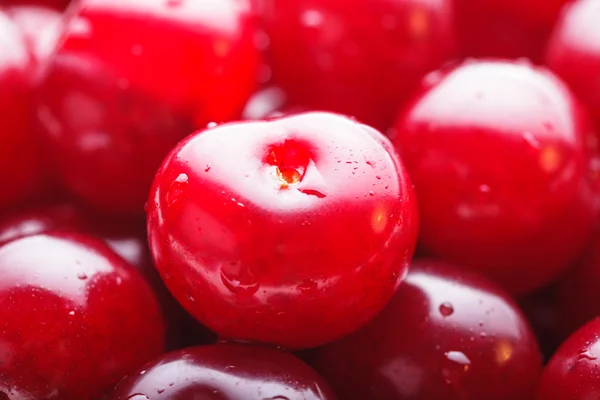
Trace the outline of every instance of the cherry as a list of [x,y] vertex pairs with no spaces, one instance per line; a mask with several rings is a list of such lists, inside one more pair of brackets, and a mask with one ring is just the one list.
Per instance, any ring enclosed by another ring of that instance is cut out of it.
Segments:
[[590,155],[597,150],[587,146],[595,143],[587,116],[566,87],[555,76],[543,69],[517,62],[480,61],[466,63],[433,73],[425,80],[422,88],[398,119],[396,145],[416,187],[420,216],[420,243],[427,252],[488,275],[514,293],[525,293],[550,282],[576,258],[586,245],[593,227],[594,204],[589,177],[591,170]]
[[472,57],[489,57],[512,58],[527,57],[540,62],[547,41],[555,22],[559,16],[562,6],[572,0],[456,0],[457,25],[463,56]]
[[20,238],[0,246],[0,318],[2,322],[0,362],[0,393],[11,399],[36,398],[85,399],[96,398],[129,371],[161,353],[164,343],[164,325],[156,299],[140,274],[99,240],[81,234],[56,232]]
[[586,104],[591,111],[597,122],[600,123],[600,58],[600,32],[597,28],[597,23],[600,18],[600,3],[593,0],[580,0],[573,3],[567,8],[558,22],[548,45],[545,60],[547,65],[567,82],[575,92]]
[[446,0],[432,2],[423,0],[379,1],[358,0],[351,3],[337,0],[263,0],[263,16],[266,32],[270,36],[269,59],[271,63],[274,83],[282,88],[288,95],[291,103],[311,109],[329,110],[356,117],[363,122],[385,131],[392,125],[396,110],[417,85],[422,76],[431,69],[436,68],[452,56],[455,48],[452,1]]
[[411,184],[389,140],[375,130],[345,117],[327,113],[308,113],[266,121],[227,124],[195,134],[175,147],[157,173],[148,203],[148,226],[151,249],[158,269],[171,292],[189,312],[217,333],[228,338],[271,343],[292,348],[311,347],[333,340],[359,327],[383,308],[401,280],[414,250],[417,226],[416,206]]
[[540,400],[586,400],[598,398],[600,391],[598,383],[598,376],[600,372],[600,364],[598,360],[600,356],[600,318],[596,318],[575,332],[558,350],[546,366],[541,380],[538,398]]
[[51,153],[66,187],[85,202],[104,211],[124,213],[142,212],[152,178],[161,161],[175,144],[196,127],[205,127],[210,121],[221,122],[237,117],[254,86],[260,57],[253,41],[255,31],[251,11],[244,0],[227,0],[216,2],[209,0],[184,1],[144,0],[127,1],[113,0],[80,0],[72,9],[59,47],[47,71],[40,95],[38,114],[45,127]]
[[318,349],[313,357],[313,365],[328,381],[341,399],[416,400],[451,400],[474,399],[499,400],[530,400],[534,394],[541,369],[541,359],[535,337],[516,305],[506,293],[490,282],[476,275],[461,271],[441,262],[421,259],[412,265],[407,277],[392,300],[381,314],[366,326],[341,340]]
[[334,400],[335,396],[324,380],[307,365],[292,355],[280,350],[232,344],[218,344],[220,345],[194,347],[167,354],[156,360],[147,364],[119,384],[110,400],[185,400],[198,398],[214,400],[248,400],[279,399]]

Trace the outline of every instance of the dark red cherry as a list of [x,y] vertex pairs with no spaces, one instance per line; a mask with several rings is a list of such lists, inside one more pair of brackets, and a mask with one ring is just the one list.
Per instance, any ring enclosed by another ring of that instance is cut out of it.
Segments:
[[430,70],[439,66],[453,55],[455,45],[452,2],[448,0],[433,1],[415,0],[382,1],[354,0],[350,2],[335,0],[267,0],[262,2],[265,29],[270,38],[269,54],[274,82],[288,94],[290,102],[314,110],[328,110],[356,117],[361,121],[382,130],[390,128],[398,108],[417,85],[422,76]]
[[175,144],[198,127],[204,127],[209,123],[231,120],[239,115],[247,98],[254,88],[259,56],[253,42],[255,31],[251,12],[245,0],[204,0],[182,1],[146,0],[125,1],[115,0],[80,0],[70,13],[60,45],[47,71],[41,93],[38,114],[45,127],[50,152],[66,187],[85,202],[104,211],[142,213],[152,178],[161,161]]
[[345,117],[327,113],[308,113],[279,119],[222,125],[193,135],[174,148],[157,173],[148,203],[148,226],[151,248],[157,267],[170,290],[186,309],[218,334],[227,338],[271,343],[294,348],[311,347],[333,340],[356,329],[380,311],[393,294],[403,276],[414,249],[417,226],[416,206],[411,184],[390,142],[380,132]]
[[0,394],[10,399],[49,399],[58,398],[68,400],[97,399],[124,375],[162,352],[164,344],[164,324],[158,303],[150,288],[138,271],[98,240],[81,234],[59,232],[25,237],[0,246],[0,318],[2,325],[0,332]]
[[449,69],[434,72],[424,80],[423,87],[398,118],[395,143],[415,185],[419,205],[421,246],[429,253],[492,277],[513,293],[523,293],[542,286],[555,278],[576,259],[589,240],[594,220],[594,202],[589,180],[591,169],[590,157],[595,141],[588,117],[565,85],[550,72],[524,63],[496,61],[465,62]]
[[598,398],[600,394],[600,385],[598,379],[600,372],[600,318],[596,318],[578,330],[559,348],[545,368],[542,378],[537,399],[542,400],[590,400]]
[[485,279],[435,261],[423,260],[414,263],[395,296],[382,313],[366,326],[345,338],[316,350],[313,359],[314,366],[325,377],[342,400],[363,399],[392,400],[454,400],[475,399],[498,400],[532,400],[541,370],[541,358],[534,334],[516,305],[506,293]]
[[318,374],[296,357],[280,350],[232,344],[219,344],[219,345],[195,347],[169,353],[147,364],[121,382],[110,400],[185,400],[196,399],[219,400],[297,400],[334,400],[335,396],[324,380]]

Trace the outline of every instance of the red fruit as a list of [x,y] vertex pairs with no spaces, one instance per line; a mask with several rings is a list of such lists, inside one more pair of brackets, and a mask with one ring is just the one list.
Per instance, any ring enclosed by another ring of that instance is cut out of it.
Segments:
[[316,368],[327,379],[341,399],[414,400],[453,400],[474,399],[497,400],[530,400],[535,392],[541,369],[541,359],[535,338],[525,319],[509,296],[497,287],[479,276],[459,271],[443,263],[425,260],[415,262],[395,296],[382,313],[367,325],[349,336],[319,349],[315,353],[313,361]]
[[228,400],[301,399],[314,400],[332,400],[336,398],[324,380],[308,366],[292,355],[279,350],[241,345],[220,345],[190,348],[170,353],[144,366],[119,384],[110,400],[169,400],[209,399]]
[[593,0],[579,0],[567,7],[555,28],[547,48],[545,60],[547,65],[567,82],[575,92],[586,104],[591,111],[597,122],[600,123],[600,63],[600,30],[597,25],[600,18],[600,2]]
[[458,0],[456,4],[457,24],[463,56],[472,57],[496,57],[509,58],[528,57],[536,61],[540,61],[547,40],[564,4],[571,0]]
[[0,394],[10,399],[84,399],[97,398],[129,371],[161,353],[164,343],[164,325],[158,304],[150,288],[136,270],[97,239],[73,233],[51,233],[14,240],[0,247],[0,318],[2,322],[0,362]]
[[577,257],[588,241],[592,230],[594,209],[589,179],[591,149],[587,146],[594,143],[587,116],[566,87],[553,75],[545,70],[520,63],[487,61],[483,62],[468,62],[451,69],[435,72],[425,80],[422,90],[403,112],[397,123],[397,136],[395,141],[414,183],[419,201],[421,246],[430,253],[490,276],[513,293],[528,292],[551,281]]
[[600,364],[598,360],[600,356],[600,317],[585,325],[576,332],[560,347],[545,368],[541,381],[537,400],[589,400],[597,398],[599,393],[598,377],[600,373]]
[[311,347],[333,340],[352,331],[377,314],[391,297],[403,276],[414,249],[417,226],[416,206],[411,185],[400,161],[388,140],[375,130],[344,117],[326,113],[309,113],[268,121],[230,124],[195,134],[179,144],[165,160],[155,179],[148,204],[148,225],[151,248],[157,267],[170,290],[187,310],[220,335],[228,338],[271,343],[294,348]]
[[417,0],[383,1],[354,0],[350,1],[328,0],[265,0],[263,7],[265,29],[270,38],[269,56],[272,65],[273,81],[289,95],[290,102],[311,109],[331,110],[352,116],[379,129],[388,130],[399,107],[403,103],[425,73],[446,61],[454,53],[454,31],[452,2],[448,0],[434,1]]
[[196,126],[204,127],[210,122],[226,121],[238,116],[247,98],[254,88],[259,56],[253,42],[255,30],[249,7],[244,0],[227,0],[216,2],[212,0],[180,1],[148,0],[123,1],[117,0],[81,0],[78,7],[73,9],[59,48],[45,76],[38,113],[46,128],[52,154],[63,181],[70,191],[94,207],[108,211],[133,213],[142,211],[153,175],[168,151]]

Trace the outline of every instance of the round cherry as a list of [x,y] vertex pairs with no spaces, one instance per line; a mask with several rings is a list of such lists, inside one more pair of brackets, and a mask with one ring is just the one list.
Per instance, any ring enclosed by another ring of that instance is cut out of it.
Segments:
[[164,342],[164,325],[158,304],[150,288],[138,271],[98,240],[81,234],[56,232],[17,239],[0,247],[0,316],[3,325],[0,331],[0,394],[10,399],[96,399],[128,372],[162,353]]
[[277,399],[332,400],[336,398],[326,383],[314,370],[294,356],[281,350],[240,345],[220,344],[185,349],[167,354],[154,361],[147,364],[121,382],[110,400],[150,400],[185,400],[198,398],[216,400],[250,400]]
[[157,173],[148,203],[148,226],[151,248],[157,267],[170,290],[186,309],[218,334],[231,339],[265,342],[293,348],[311,347],[333,340],[356,329],[380,311],[393,294],[404,274],[414,249],[417,227],[416,206],[411,183],[390,143],[380,132],[345,117],[327,113],[306,113],[274,120],[228,124],[194,134],[174,148]]
[[596,318],[577,330],[557,351],[547,365],[542,376],[537,400],[587,400],[597,398],[600,393],[600,386],[597,379],[600,374],[600,328],[600,318]]
[[328,110],[352,116],[383,131],[390,128],[398,108],[428,71],[438,67],[453,55],[455,45],[452,0],[433,1],[417,0],[383,1],[356,0],[349,6],[347,2],[336,0],[268,0],[263,2],[263,18],[266,32],[270,37],[268,56],[272,68],[273,82],[286,92],[291,103],[313,110]]
[[152,178],[161,161],[175,144],[198,127],[205,127],[208,123],[226,121],[237,118],[255,85],[259,54],[253,42],[255,32],[252,14],[246,0],[227,0],[216,2],[212,0],[182,1],[149,0],[137,1],[98,0],[79,0],[69,14],[63,37],[44,78],[39,100],[38,115],[44,126],[51,154],[64,184],[71,192],[89,204],[104,211],[128,213],[142,213]]
[[564,84],[548,71],[522,63],[503,61],[479,61],[466,63],[433,73],[425,80],[421,90],[401,114],[397,122],[395,143],[414,183],[419,201],[421,246],[429,253],[488,275],[514,293],[526,292],[550,282],[577,257],[589,240],[593,226],[594,204],[590,181],[592,146],[596,142],[587,115]]
[[541,359],[535,336],[515,304],[505,292],[487,280],[436,261],[422,260],[414,263],[395,296],[382,313],[366,326],[338,341],[315,350],[312,362],[315,367],[328,381],[341,399],[416,400],[451,400],[474,399],[499,400],[530,400],[534,396],[542,366]]

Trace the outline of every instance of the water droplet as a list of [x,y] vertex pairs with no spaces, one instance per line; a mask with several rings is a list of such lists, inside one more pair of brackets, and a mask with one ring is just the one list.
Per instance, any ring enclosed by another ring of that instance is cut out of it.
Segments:
[[579,358],[579,360],[585,359],[593,361],[598,359],[598,355],[592,353],[591,349],[584,349],[580,354],[578,358]]
[[160,394],[161,394],[166,390],[163,388],[159,388],[158,390],[157,388],[157,393]]
[[140,373],[140,375],[144,375],[146,372],[146,370],[142,370]]
[[365,160],[366,164],[373,168],[377,167],[376,166],[376,162],[371,160],[369,160],[365,158]]
[[75,311],[70,311],[69,314],[70,316],[74,316],[75,315]]
[[454,309],[452,304],[448,302],[444,302],[439,306],[439,310],[442,316],[447,317],[453,314],[454,313]]
[[480,335],[481,338],[483,339],[487,338],[487,334],[485,332],[481,332]]
[[150,399],[146,396],[141,394],[134,394],[130,396],[125,400],[148,400]]
[[173,206],[184,196],[187,191],[188,181],[188,177],[184,172],[175,179],[171,185],[167,194],[167,202],[169,206]]
[[187,299],[191,302],[195,302],[195,301],[194,297],[189,294],[186,294]]
[[381,176],[377,175],[376,174],[376,179],[381,180]]
[[468,370],[470,366],[471,362],[469,358],[463,353],[459,351],[450,351],[445,353],[442,365],[442,375],[447,384],[455,384],[459,383],[462,377]]
[[375,196],[375,193],[373,191],[369,191],[369,196]]
[[277,396],[271,397],[264,400],[289,400],[289,398],[285,396],[279,395]]
[[250,296],[257,292],[260,286],[260,285],[256,277],[249,268],[242,265],[238,262],[231,262],[229,263],[225,263],[221,268],[221,279],[226,288],[231,292],[237,295]]
[[312,292],[313,292],[318,289],[318,283],[312,280],[308,279],[304,280],[301,284],[297,286],[297,289],[301,292],[306,294]]
[[211,164],[209,162],[206,166],[204,171],[207,172],[209,172],[211,168]]
[[77,278],[81,280],[86,280],[88,278],[87,274],[86,274],[82,272],[77,275]]
[[209,122],[207,125],[207,129],[212,129],[218,126],[219,125],[215,122]]
[[526,132],[523,132],[523,139],[532,147],[536,149],[540,149],[541,148],[541,144],[540,143],[534,136],[531,132]]

